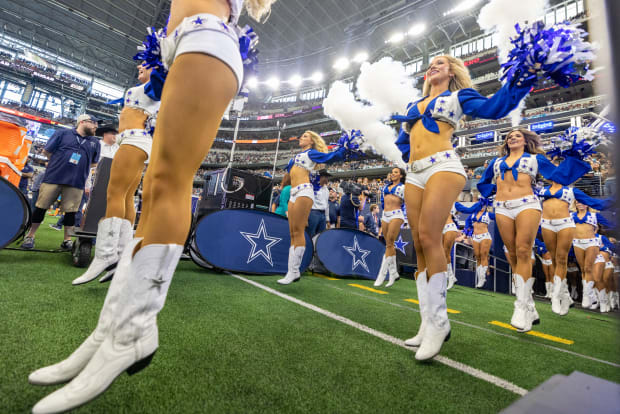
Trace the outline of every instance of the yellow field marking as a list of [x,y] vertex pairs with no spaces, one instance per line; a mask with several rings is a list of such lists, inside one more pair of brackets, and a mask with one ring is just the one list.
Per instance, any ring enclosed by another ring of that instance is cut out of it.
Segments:
[[329,280],[339,280],[341,279],[331,277],[324,275],[316,273],[312,273],[312,277],[313,276]]
[[355,284],[349,284],[349,286],[355,287],[369,291],[380,294],[388,294],[388,292],[374,289],[363,285]]
[[[574,341],[546,334],[536,331],[527,331],[526,334],[542,338],[548,340],[569,345],[573,344]],[[488,323],[490,324],[516,331],[517,329],[509,324],[504,323],[497,321],[492,321]]]
[[[457,310],[451,309],[448,308],[447,311],[449,313],[457,314],[461,313],[461,312]],[[417,304],[419,305],[419,301],[414,299],[405,299],[405,301]]]

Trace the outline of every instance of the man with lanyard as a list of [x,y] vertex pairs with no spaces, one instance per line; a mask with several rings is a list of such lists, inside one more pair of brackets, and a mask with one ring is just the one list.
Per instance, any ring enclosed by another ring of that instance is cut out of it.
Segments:
[[329,191],[327,185],[328,179],[331,175],[324,169],[319,171],[319,182],[314,184],[314,201],[308,220],[308,230],[310,237],[313,237],[326,229],[326,225],[329,215]]
[[371,204],[370,207],[370,212],[364,218],[364,230],[369,233],[376,237],[379,237],[381,229],[381,221],[378,215],[379,211],[379,208],[377,204]]
[[97,120],[89,115],[83,114],[78,117],[75,129],[65,129],[56,131],[48,141],[43,153],[49,160],[33,213],[32,225],[22,245],[24,249],[34,249],[34,240],[36,232],[45,217],[45,213],[58,197],[61,196],[61,209],[65,214],[64,227],[64,240],[60,246],[62,250],[71,250],[70,234],[72,233],[76,214],[80,205],[87,178],[91,167],[95,166],[99,159],[101,149],[98,141],[94,136],[97,126]]
[[31,164],[29,160],[27,160],[21,172],[21,178],[19,184],[19,188],[26,198],[28,198],[28,186],[30,178],[32,178],[34,174],[34,169]]
[[329,228],[335,228],[339,227],[340,221],[340,204],[338,200],[338,194],[333,188],[329,188],[329,201],[328,199],[329,206]]

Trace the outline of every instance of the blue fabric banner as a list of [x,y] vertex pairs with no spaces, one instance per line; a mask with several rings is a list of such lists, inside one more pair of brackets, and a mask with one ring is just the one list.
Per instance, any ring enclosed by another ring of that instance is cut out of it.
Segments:
[[[202,218],[197,224],[195,234],[195,244],[198,251],[203,258],[214,267],[234,272],[269,275],[279,274],[283,275],[287,272],[290,241],[289,224],[287,219],[275,214],[257,210],[239,209],[228,209],[214,212]],[[305,236],[307,247],[302,261],[301,272],[305,271],[311,261],[313,255],[312,242],[306,231]]]
[[20,237],[30,224],[30,208],[24,196],[17,187],[13,185],[7,180],[0,176],[0,250]]

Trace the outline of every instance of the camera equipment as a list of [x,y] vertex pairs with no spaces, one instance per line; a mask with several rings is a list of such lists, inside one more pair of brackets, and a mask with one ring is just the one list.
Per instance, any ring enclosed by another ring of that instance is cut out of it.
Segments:
[[345,194],[350,194],[354,196],[358,196],[362,194],[363,188],[362,186],[354,182],[348,181],[346,181],[342,183],[341,182],[340,186],[343,190]]

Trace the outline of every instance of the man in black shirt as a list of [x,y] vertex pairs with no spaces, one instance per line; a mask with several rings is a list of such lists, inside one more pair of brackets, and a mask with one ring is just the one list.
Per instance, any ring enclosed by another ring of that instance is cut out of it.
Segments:
[[340,205],[336,191],[330,187],[329,194],[329,228],[335,228],[339,227],[340,221]]

